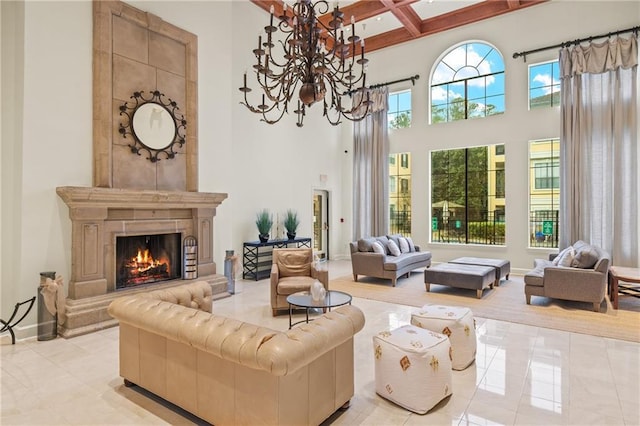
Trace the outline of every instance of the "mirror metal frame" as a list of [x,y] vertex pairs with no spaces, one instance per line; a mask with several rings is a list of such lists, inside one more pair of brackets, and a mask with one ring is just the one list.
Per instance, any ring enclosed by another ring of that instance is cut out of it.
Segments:
[[[119,123],[119,133],[126,139],[127,135],[131,135],[133,139],[133,144],[128,144],[132,153],[140,155],[144,150],[148,155],[147,159],[154,163],[160,161],[159,155],[163,154],[168,159],[175,158],[176,151],[174,151],[174,147],[180,148],[186,143],[185,134],[187,122],[182,114],[176,102],[169,98],[159,91],[155,90],[150,93],[150,97],[145,97],[144,91],[137,91],[130,97],[131,101],[126,102],[119,107],[120,115],[125,117],[123,122]],[[133,118],[139,108],[149,103],[153,103],[159,105],[169,113],[173,120],[175,129],[174,138],[170,141],[162,148],[153,148],[144,143],[138,136],[135,131],[133,124]]]

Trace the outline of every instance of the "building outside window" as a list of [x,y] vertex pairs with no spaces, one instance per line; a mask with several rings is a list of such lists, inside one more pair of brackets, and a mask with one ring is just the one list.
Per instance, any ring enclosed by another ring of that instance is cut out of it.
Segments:
[[529,109],[544,107],[552,107],[560,105],[560,80],[559,63],[557,59],[554,61],[529,65]]
[[431,151],[431,242],[463,244],[503,245],[505,241],[505,178],[504,168],[505,160],[504,147],[498,149],[494,145],[469,148],[435,151]]
[[406,90],[404,91],[389,93],[388,98],[388,128],[391,129],[410,128],[411,124],[411,90]]
[[389,183],[390,187],[389,194],[389,214],[390,234],[401,234],[405,236],[410,236],[411,232],[411,178],[410,153],[400,153],[389,155]]
[[529,204],[530,208],[529,231],[529,247],[558,248],[559,226],[560,173],[559,150],[559,139],[529,141],[529,162],[530,166],[529,179]]
[[431,80],[431,123],[447,122],[482,117],[504,113],[505,109],[504,68],[504,62],[499,51],[488,44],[481,42],[472,42],[459,45],[449,50],[436,65]]

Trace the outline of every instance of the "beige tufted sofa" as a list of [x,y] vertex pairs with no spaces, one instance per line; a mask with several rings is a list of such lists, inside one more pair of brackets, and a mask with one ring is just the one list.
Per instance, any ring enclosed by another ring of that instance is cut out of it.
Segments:
[[238,424],[256,425],[263,424],[319,424],[339,408],[347,406],[354,393],[353,336],[364,327],[364,314],[355,306],[344,306],[323,315],[314,321],[283,332],[212,314],[211,287],[207,282],[196,282],[182,286],[119,298],[110,303],[109,313],[120,322],[120,374],[128,385],[136,384],[215,425]]

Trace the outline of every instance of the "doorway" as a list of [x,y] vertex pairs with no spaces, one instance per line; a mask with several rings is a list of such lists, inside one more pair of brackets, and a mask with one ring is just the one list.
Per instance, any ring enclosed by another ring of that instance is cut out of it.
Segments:
[[325,190],[314,190],[313,201],[313,250],[321,259],[328,260],[329,258],[329,218],[329,193]]

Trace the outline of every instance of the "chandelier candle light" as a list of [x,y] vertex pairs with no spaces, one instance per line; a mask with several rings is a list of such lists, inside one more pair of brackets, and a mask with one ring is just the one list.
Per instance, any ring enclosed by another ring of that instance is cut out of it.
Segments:
[[[261,103],[254,108],[246,97],[252,89],[247,86],[247,72],[244,73],[244,84],[239,90],[244,93],[244,102],[240,102],[252,112],[263,115],[261,120],[274,125],[289,111],[289,104],[297,92],[297,126],[302,128],[306,108],[317,102],[323,101],[323,114],[332,125],[340,124],[342,117],[352,121],[360,121],[365,117],[371,104],[368,92],[360,97],[360,101],[350,107],[343,105],[343,97],[358,90],[366,91],[366,64],[364,40],[355,34],[355,18],[351,16],[351,34],[345,41],[344,34],[343,13],[336,4],[331,14],[331,19],[326,26],[318,17],[329,11],[329,3],[323,0],[313,3],[309,0],[297,0],[288,12],[287,3],[283,3],[282,15],[278,17],[277,28],[274,24],[274,5],[270,9],[270,24],[264,27],[266,41],[259,35],[257,49],[252,50],[258,62],[253,66],[258,84],[262,90]],[[273,35],[278,31],[282,32],[282,39],[276,41],[279,45],[274,44]]]

